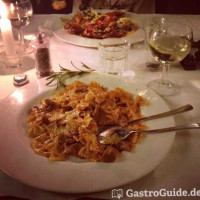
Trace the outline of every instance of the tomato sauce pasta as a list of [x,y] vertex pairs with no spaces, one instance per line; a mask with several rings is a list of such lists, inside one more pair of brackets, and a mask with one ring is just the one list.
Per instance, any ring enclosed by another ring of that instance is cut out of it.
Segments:
[[134,33],[138,28],[137,24],[131,21],[130,18],[124,17],[125,16],[125,12],[118,10],[105,13],[105,14],[97,12],[90,8],[89,9],[81,12],[77,12],[71,19],[62,18],[62,22],[67,33],[75,35],[78,35],[83,37],[95,39],[116,38],[120,38]]
[[[125,125],[130,121],[142,117],[141,112],[141,106],[148,104],[141,96],[136,96],[135,98],[129,93],[120,88],[109,91],[95,82],[92,82],[88,85],[79,81],[75,81],[75,82],[67,86],[61,91],[50,98],[40,100],[40,105],[36,105],[31,108],[28,115],[27,121],[29,129],[29,135],[32,139],[32,148],[36,153],[45,157],[52,161],[65,160],[70,156],[74,156],[91,161],[110,162],[114,162],[117,157],[124,151],[131,151],[139,140],[142,135],[140,132],[133,134],[121,141],[114,141],[110,144],[100,144],[98,141],[99,130],[104,126],[111,125]],[[145,129],[145,125],[140,123],[129,126],[138,130]]]

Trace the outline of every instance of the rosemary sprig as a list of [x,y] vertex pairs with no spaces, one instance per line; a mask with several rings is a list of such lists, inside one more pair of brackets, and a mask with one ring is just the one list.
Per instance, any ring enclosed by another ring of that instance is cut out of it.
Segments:
[[94,71],[94,70],[87,66],[86,64],[82,63],[80,64],[82,64],[82,68],[84,68],[87,70],[82,70],[78,68],[74,65],[72,61],[71,62],[72,66],[76,69],[76,71],[72,71],[59,65],[60,69],[60,72],[52,72],[52,74],[48,77],[45,79],[49,81],[45,84],[48,85],[49,85],[55,81],[56,81],[57,89],[64,86],[66,85],[63,83],[63,79],[64,77],[67,78],[65,79],[74,77],[78,76],[78,77],[82,76],[87,75]]

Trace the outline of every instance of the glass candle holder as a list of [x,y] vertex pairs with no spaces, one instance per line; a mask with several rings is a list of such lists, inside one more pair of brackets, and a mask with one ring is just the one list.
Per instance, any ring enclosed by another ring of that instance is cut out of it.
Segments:
[[16,42],[14,47],[12,48],[15,48],[15,53],[12,55],[7,55],[4,49],[4,47],[3,45],[0,49],[0,59],[6,68],[17,68],[22,66],[22,63],[25,50],[25,46],[21,45],[19,46],[17,42]]

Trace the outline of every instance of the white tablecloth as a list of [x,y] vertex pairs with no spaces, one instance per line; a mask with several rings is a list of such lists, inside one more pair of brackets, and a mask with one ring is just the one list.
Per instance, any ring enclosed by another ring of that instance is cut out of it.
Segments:
[[[163,188],[169,190],[181,188],[188,191],[194,188],[200,191],[200,153],[199,149],[200,145],[200,131],[181,131],[176,135],[174,143],[170,152],[165,159],[156,169],[146,176],[130,184],[119,187],[124,189],[124,191],[129,188],[135,191],[155,191]],[[193,105],[194,110],[185,114],[175,116],[175,120],[177,124],[181,124],[200,121],[200,73],[199,69],[194,71],[184,71],[180,65],[171,66],[170,73],[171,79],[176,81],[181,87],[181,93],[176,96],[164,98],[171,109],[189,103]],[[5,174],[3,171],[0,171],[0,194],[21,197],[36,200],[61,200],[74,198],[85,196],[89,197],[104,198],[111,199],[111,190],[107,191],[90,194],[78,195],[60,194],[36,189],[21,183]],[[98,50],[89,48],[80,47],[63,42],[55,37],[52,37],[51,42],[51,50],[53,70],[55,71],[59,71],[59,64],[65,67],[69,67],[71,66],[70,62],[73,61],[77,66],[82,62],[93,68],[98,69]],[[145,84],[154,79],[160,77],[161,71],[153,72],[148,70],[145,64],[147,60],[147,53],[142,42],[137,44],[132,45],[129,54],[128,62],[133,75],[132,79],[136,81],[141,81]],[[10,71],[6,70],[0,65],[0,102],[17,88],[12,84],[13,76]],[[165,17],[188,24],[193,28],[195,40],[196,39],[200,38],[200,16],[188,15],[166,15]],[[38,15],[33,17],[31,24],[27,27],[25,29],[26,34],[34,34],[38,32],[38,26],[42,24],[47,20],[54,20],[59,15]],[[44,82],[37,78],[34,66],[34,61],[31,57],[24,59],[24,66],[22,71],[28,75],[30,84],[36,80],[41,84]],[[138,15],[138,17],[145,18],[150,15]],[[181,197],[173,197],[173,199],[181,199]],[[150,199],[145,197],[137,199]],[[163,197],[159,197],[155,199],[163,199]],[[13,71],[12,73],[16,73],[18,71]],[[198,197],[193,198],[198,200]]]

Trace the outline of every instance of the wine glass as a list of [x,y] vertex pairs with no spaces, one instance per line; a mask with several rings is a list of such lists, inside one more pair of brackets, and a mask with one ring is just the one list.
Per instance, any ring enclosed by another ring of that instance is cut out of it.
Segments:
[[26,51],[27,45],[24,38],[23,29],[26,26],[30,23],[30,19],[33,14],[33,10],[32,5],[30,0],[15,0],[14,2],[10,0],[11,1],[7,1],[6,5],[9,11],[8,16],[11,21],[12,27],[14,27],[18,32],[19,33],[20,45],[23,45],[25,48]]
[[171,96],[180,93],[180,87],[176,83],[169,80],[168,77],[169,68],[171,64],[182,60],[189,52],[191,48],[191,44],[193,37],[192,29],[188,26],[184,24],[175,22],[168,22],[162,18],[154,27],[149,34],[149,45],[150,51],[155,60],[160,62],[163,68],[162,77],[161,79],[151,81],[146,85],[162,96]]

